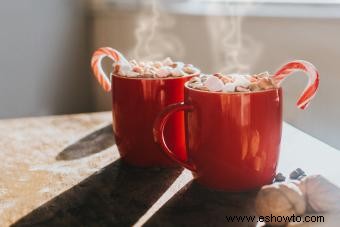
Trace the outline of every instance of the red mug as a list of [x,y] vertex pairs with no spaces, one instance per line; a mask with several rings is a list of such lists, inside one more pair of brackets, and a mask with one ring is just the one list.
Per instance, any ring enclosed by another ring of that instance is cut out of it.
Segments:
[[[266,184],[271,183],[275,175],[279,155],[282,125],[282,88],[277,88],[263,91],[239,93],[229,93],[209,92],[190,88],[185,84],[185,102],[171,105],[164,109],[155,121],[154,130],[155,140],[159,142],[167,155],[179,164],[192,171],[195,178],[202,184],[214,189],[232,191],[244,191],[258,188]],[[312,63],[302,60],[297,60],[286,63],[271,77],[278,87],[288,77],[297,71],[303,71],[308,77],[308,84],[300,96],[296,104],[298,108],[305,109],[316,94],[319,84],[319,73]],[[185,117],[187,145],[187,155],[179,157],[174,149],[168,146],[169,142],[165,141],[166,135],[164,129],[168,120],[180,111],[185,111]]]
[[[175,163],[162,152],[160,147],[153,139],[152,129],[154,121],[159,113],[168,105],[174,103],[184,101],[183,85],[190,77],[159,79],[151,79],[125,78],[120,76],[112,75],[112,103],[113,131],[121,158],[128,163],[137,166],[171,166]],[[184,134],[184,117],[183,113],[176,113],[169,119],[169,123],[164,133],[168,141],[179,157],[186,158]]]
[[[167,106],[184,100],[184,84],[193,76],[197,76],[198,73],[183,77],[153,78],[130,78],[112,74],[110,80],[105,74],[101,68],[101,60],[105,57],[111,58],[115,61],[119,61],[123,56],[117,51],[111,48],[100,48],[94,54],[92,58],[92,68],[98,81],[105,91],[112,92],[112,106],[113,128],[114,135],[121,158],[127,163],[132,165],[144,167],[151,166],[172,166],[177,165],[163,153],[160,146],[153,140],[153,123],[159,113]],[[184,159],[186,158],[184,132],[184,113],[176,113],[169,119],[169,123],[164,132],[168,143],[171,144],[171,149],[174,149],[177,156]]]
[[[228,191],[247,191],[271,183],[274,178],[279,156],[282,124],[282,92],[281,88],[263,91],[246,93],[226,93],[210,92],[193,89],[185,85],[185,102],[170,105],[161,112],[155,122],[154,129],[155,140],[160,143],[165,153],[173,160],[182,166],[192,171],[195,179],[200,183],[210,188]],[[186,135],[187,141],[187,159],[178,156],[171,143],[168,139],[164,130],[169,119],[181,111],[185,112]]]

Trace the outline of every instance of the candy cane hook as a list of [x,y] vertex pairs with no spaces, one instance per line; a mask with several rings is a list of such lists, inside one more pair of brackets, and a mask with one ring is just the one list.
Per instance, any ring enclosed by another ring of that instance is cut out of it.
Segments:
[[93,53],[91,61],[91,65],[94,75],[104,90],[108,92],[111,91],[111,82],[109,78],[105,73],[103,69],[101,64],[102,60],[106,57],[108,57],[114,61],[114,62],[119,64],[122,65],[129,66],[129,63],[120,52],[110,47],[102,47],[97,50]]
[[289,76],[293,73],[297,71],[303,71],[308,77],[308,82],[306,87],[300,96],[296,104],[300,109],[304,109],[308,106],[310,102],[314,97],[318,88],[319,84],[319,74],[317,70],[314,65],[309,62],[302,60],[297,60],[288,63],[281,67],[272,77],[277,84],[278,85],[279,85]]

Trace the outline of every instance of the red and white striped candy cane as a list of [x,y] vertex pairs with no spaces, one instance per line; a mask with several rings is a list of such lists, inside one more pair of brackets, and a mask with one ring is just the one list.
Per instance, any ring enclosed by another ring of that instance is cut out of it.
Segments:
[[102,63],[103,58],[108,57],[114,61],[115,62],[120,64],[121,65],[129,65],[129,63],[120,52],[110,47],[102,47],[97,50],[93,53],[91,61],[91,65],[94,75],[104,90],[108,92],[111,91],[111,82],[109,77],[107,76],[102,68],[101,61]]
[[317,70],[314,65],[309,62],[302,60],[298,60],[287,63],[283,66],[272,76],[275,81],[279,85],[289,76],[294,72],[298,71],[302,71],[305,72],[308,77],[308,82],[306,87],[300,96],[296,104],[300,109],[305,109],[308,105],[315,95],[318,88],[319,82],[319,75]]

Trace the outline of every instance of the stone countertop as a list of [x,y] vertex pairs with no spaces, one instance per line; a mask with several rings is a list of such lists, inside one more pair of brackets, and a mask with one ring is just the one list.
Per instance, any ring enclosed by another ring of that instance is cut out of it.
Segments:
[[[121,162],[112,134],[110,112],[99,113],[6,120],[0,121],[0,158],[3,162],[0,166],[0,226],[133,226],[172,226],[176,225],[185,226],[199,225],[227,226],[225,215],[254,215],[253,200],[256,192],[240,193],[225,193],[208,190],[192,181],[190,172],[179,168],[166,169],[156,168],[137,168],[128,166]],[[286,174],[298,167],[304,169],[308,174],[321,173],[340,186],[339,166],[340,160],[340,152],[296,129],[288,124],[284,124],[279,170]],[[256,226],[256,223],[244,223],[244,226]],[[238,223],[229,224],[233,226],[242,226]]]

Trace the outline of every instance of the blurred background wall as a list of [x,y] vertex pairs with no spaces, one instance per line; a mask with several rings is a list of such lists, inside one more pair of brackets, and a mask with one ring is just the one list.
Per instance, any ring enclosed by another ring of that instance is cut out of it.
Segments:
[[[0,22],[2,29],[0,39],[0,48],[2,55],[0,59],[0,105],[0,118],[110,110],[110,95],[102,91],[96,81],[91,77],[88,65],[91,52],[100,46],[111,46],[128,55],[136,44],[134,33],[136,27],[138,8],[121,7],[114,4],[103,4],[100,0],[92,1],[89,8],[86,1],[64,0],[28,0],[24,1],[14,0],[1,1]],[[242,28],[243,32],[259,43],[261,51],[257,56],[249,50],[250,57],[254,54],[254,61],[250,68],[251,72],[274,71],[285,62],[296,59],[304,59],[313,62],[319,69],[321,76],[320,90],[308,110],[302,111],[295,108],[295,101],[305,86],[306,77],[296,74],[284,83],[284,117],[287,122],[335,147],[340,148],[339,132],[340,126],[340,105],[338,99],[340,95],[340,70],[339,66],[340,52],[340,18],[335,16],[316,17],[312,15],[301,17],[289,17],[253,15],[244,19]],[[185,50],[184,54],[180,60],[198,65],[204,72],[214,72],[216,57],[213,52],[213,42],[208,35],[210,31],[206,23],[207,15],[189,14],[172,12],[174,23],[173,31],[180,39]]]
[[0,95],[0,118],[7,118],[80,112],[93,110],[91,102],[91,95],[89,91],[90,81],[90,75],[88,67],[88,35],[87,30],[89,26],[86,15],[86,1],[75,0],[0,0],[0,7]]

